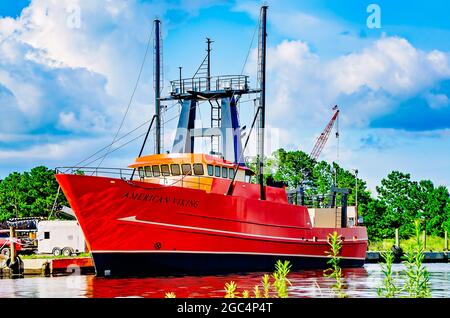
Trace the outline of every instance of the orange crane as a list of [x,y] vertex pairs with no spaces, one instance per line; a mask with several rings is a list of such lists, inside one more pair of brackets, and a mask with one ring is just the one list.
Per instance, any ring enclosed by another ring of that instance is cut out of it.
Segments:
[[[327,125],[324,130],[317,139],[317,140],[313,149],[310,155],[310,157],[316,160],[318,159],[328,139],[334,124],[334,123],[337,119],[339,114],[339,110],[337,105],[336,105],[331,109],[335,111],[331,119]],[[339,138],[339,133],[337,128],[336,134],[336,138]]]

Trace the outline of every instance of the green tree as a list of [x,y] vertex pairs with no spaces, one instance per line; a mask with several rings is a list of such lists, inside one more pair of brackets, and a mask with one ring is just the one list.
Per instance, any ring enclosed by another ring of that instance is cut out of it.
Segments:
[[378,199],[370,198],[368,202],[361,205],[361,210],[363,211],[364,223],[367,229],[369,240],[376,241],[385,238],[391,238],[394,234],[394,229],[389,226],[389,218],[387,218],[387,206],[385,202]]
[[[356,205],[356,188],[358,188],[357,194],[358,208],[359,215],[363,216],[370,240],[376,240],[393,237],[395,228],[399,227],[400,237],[409,239],[414,233],[413,220],[420,218],[426,227],[427,235],[442,235],[445,230],[450,231],[450,201],[448,189],[442,186],[436,187],[430,180],[413,181],[408,173],[393,171],[381,180],[381,184],[376,187],[378,194],[377,198],[372,197],[365,181],[355,176],[353,171],[342,168],[336,163],[330,164],[324,161],[316,162],[306,153],[302,151],[287,151],[279,148],[271,157],[265,158],[266,167],[264,177],[273,176],[275,180],[287,182],[290,189],[294,190],[302,186],[308,199],[307,204],[317,205],[317,198],[321,198],[321,206],[328,204],[331,187],[335,185],[340,188],[347,188],[351,190],[348,196],[348,205]],[[339,193],[336,197],[337,204],[341,203]],[[254,168],[254,162],[250,166]],[[316,198],[313,202],[311,198]]]
[[449,204],[449,194],[447,188],[442,186],[435,188],[432,182],[428,180],[422,180],[419,182],[413,184],[412,199],[416,211],[416,218],[420,218],[425,225],[425,229],[427,234],[436,236],[443,235],[444,229],[443,224],[446,220],[446,208]]
[[[19,173],[15,172],[6,177],[0,184],[0,222],[12,217],[30,217],[39,216],[48,217],[51,211],[57,194],[58,186],[57,182],[54,176],[54,171],[43,166],[39,166],[32,169],[28,172]],[[68,204],[62,192],[60,192],[57,202],[57,208]]]
[[397,171],[392,171],[387,177],[381,180],[381,185],[376,187],[378,193],[379,199],[383,201],[386,205],[386,209],[384,217],[384,222],[390,229],[389,231],[393,233],[394,229],[398,227],[400,237],[405,238],[411,237],[414,233],[413,222],[417,216],[418,202],[413,198],[417,198],[417,183],[410,180],[410,174],[404,173]]
[[399,228],[400,237],[404,238],[408,238],[414,235],[414,220],[420,219],[425,226],[426,223],[426,231],[428,235],[442,235],[445,229],[450,225],[448,220],[450,215],[450,202],[448,189],[443,186],[435,187],[430,180],[412,181],[409,174],[396,171],[392,171],[387,177],[381,180],[381,185],[377,187],[378,197],[379,202],[375,203],[368,207],[366,214],[366,223],[368,227],[369,234],[375,239],[389,238],[393,237],[395,228]]
[[313,172],[315,161],[309,155],[302,151],[285,151],[284,149],[280,149],[275,152],[275,166],[276,170],[274,174],[275,180],[288,182],[289,188],[296,189],[300,186],[305,186],[307,187],[313,185]]
[[26,195],[23,190],[24,185],[22,179],[22,174],[17,172],[13,172],[4,179],[0,184],[0,221],[3,221],[7,219],[12,217],[16,217],[21,215],[22,211],[26,210]]

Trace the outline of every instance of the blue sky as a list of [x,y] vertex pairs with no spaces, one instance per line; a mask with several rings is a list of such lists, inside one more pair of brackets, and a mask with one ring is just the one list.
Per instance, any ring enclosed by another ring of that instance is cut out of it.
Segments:
[[[391,170],[409,171],[415,179],[429,179],[450,188],[450,40],[449,2],[444,0],[418,1],[340,1],[312,0],[308,1],[268,1],[268,126],[278,130],[279,145],[291,149],[311,150],[317,137],[331,116],[331,106],[337,103],[341,107],[339,152],[337,156],[337,141],[331,137],[320,158],[337,162],[347,168],[358,168],[362,177],[368,180],[371,190]],[[243,67],[253,83],[256,69],[256,39],[249,47],[257,24],[259,1],[214,1],[204,0],[154,1],[20,0],[10,1],[0,0],[0,179],[13,171],[22,171],[41,164],[52,167],[75,164],[110,142],[119,126],[134,85],[154,18],[159,17],[163,23],[165,92],[168,93],[169,80],[178,78],[178,66],[183,66],[183,74],[187,78],[194,73],[205,54],[204,38],[209,35],[213,40],[212,74],[240,74]],[[150,56],[146,62],[135,98],[120,135],[138,126],[151,117],[153,112],[152,61]],[[125,166],[132,161],[140,146],[140,139],[106,157],[105,166]],[[369,29],[366,23],[369,13],[365,10],[373,2],[381,8],[381,29]],[[249,123],[253,109],[250,102],[242,105],[242,122]],[[169,150],[175,119],[165,125],[166,134],[165,148]],[[166,121],[177,116],[177,107],[172,107],[165,115]],[[132,139],[143,132],[143,128],[124,140]],[[250,47],[250,56],[243,66]],[[153,151],[150,143],[146,152]]]

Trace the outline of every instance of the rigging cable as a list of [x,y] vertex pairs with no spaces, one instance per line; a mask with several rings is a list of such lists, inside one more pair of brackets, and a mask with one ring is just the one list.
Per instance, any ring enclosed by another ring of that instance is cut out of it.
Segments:
[[[125,146],[141,137],[145,136],[147,132],[144,132],[138,136],[119,146],[110,151],[109,153],[112,153],[124,147]],[[179,117],[179,113],[171,118],[165,121],[164,120],[164,125],[170,122]],[[95,162],[101,159],[102,159],[103,155],[91,161],[85,165],[86,167]],[[204,101],[202,101],[202,103],[206,102],[211,99],[215,98],[218,95],[213,95],[208,99]],[[167,110],[169,110],[174,107],[178,105],[178,103],[174,103],[173,105],[167,108]],[[151,121],[149,120],[143,124],[139,126],[139,128],[146,124],[147,123]],[[152,128],[149,132],[153,132],[156,128]],[[123,138],[126,136],[122,136],[121,138],[116,141],[116,142]],[[136,132],[137,129],[132,130]],[[94,155],[90,156],[93,157]]]
[[[144,132],[136,137],[113,149],[109,151],[109,155],[110,154],[120,149],[134,141],[146,135],[147,133],[148,132]],[[101,156],[87,163],[86,166],[87,167],[91,164],[103,158],[105,156]],[[164,122],[164,124],[165,124],[179,117],[179,115],[177,115]],[[149,132],[153,132],[155,129],[156,128],[152,128]],[[97,169],[99,168],[98,166]]]
[[233,191],[233,184],[235,180],[236,175],[239,167],[240,166],[239,163],[243,158],[242,158],[245,151],[247,147],[250,137],[251,133],[253,129],[259,114],[260,110],[261,110],[261,106],[259,106],[256,111],[252,124],[243,149],[240,155],[239,161],[234,169],[233,177],[231,181],[230,182],[227,193],[229,195],[231,195]]
[[[143,59],[133,91],[130,97],[130,99],[125,113],[123,117],[119,127],[113,139],[113,144],[121,130],[134,98],[142,73],[147,57],[150,45],[152,42],[154,25],[153,24],[152,30],[148,39],[146,50]],[[97,169],[98,169],[104,160],[111,152],[110,152],[112,144],[111,145],[110,144],[106,153],[101,160],[97,167]]]
[[[150,119],[141,124],[135,128],[131,130],[114,141],[100,149],[88,157],[80,161],[73,166],[77,167],[81,164],[87,161],[93,157],[100,153],[109,147],[118,142],[129,135],[136,131],[147,124],[152,120]],[[178,105],[174,104],[173,104],[164,111],[167,111],[176,106]],[[100,159],[96,159],[94,162],[98,160]],[[64,172],[66,172],[70,169],[68,169]]]
[[259,26],[259,21],[256,25],[255,29],[253,33],[252,39],[247,53],[246,57],[244,61],[244,64],[241,71],[241,75],[243,74],[245,67],[247,63],[248,58],[250,54],[252,46],[253,46],[254,39],[256,34],[256,30],[257,30]]

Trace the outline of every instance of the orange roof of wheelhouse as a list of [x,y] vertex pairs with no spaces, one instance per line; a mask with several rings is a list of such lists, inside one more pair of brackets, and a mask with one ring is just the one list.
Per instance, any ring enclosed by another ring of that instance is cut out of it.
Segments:
[[[210,155],[205,154],[185,153],[172,153],[170,154],[156,154],[139,157],[134,160],[136,161],[128,166],[131,168],[136,168],[149,165],[170,164],[195,163],[203,163],[215,165],[220,165],[226,167],[233,168],[237,165],[229,161]],[[249,168],[244,166],[240,166],[239,169],[250,170]]]

